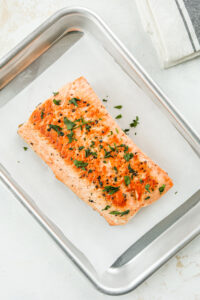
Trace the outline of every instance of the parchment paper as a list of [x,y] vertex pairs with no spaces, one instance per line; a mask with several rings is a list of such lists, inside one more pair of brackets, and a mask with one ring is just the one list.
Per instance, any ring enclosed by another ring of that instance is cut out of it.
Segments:
[[[191,196],[200,187],[200,161],[188,144],[155,105],[121,69],[113,59],[91,36],[86,35],[26,88],[0,110],[0,135],[1,139],[0,154],[0,161],[13,177],[25,190],[42,210],[89,259],[99,273],[103,272],[132,244],[147,231]],[[118,121],[122,129],[127,128],[129,123],[138,115],[140,122],[139,126],[131,131],[130,136],[139,147],[157,163],[168,172],[174,183],[174,187],[158,201],[152,205],[143,209],[125,226],[113,227],[109,226],[106,221],[76,196],[63,184],[56,179],[51,171],[31,149],[24,151],[23,146],[27,146],[17,134],[18,125],[27,119],[38,103],[43,101],[51,95],[53,91],[57,91],[62,85],[82,75],[85,76],[101,99],[107,97],[106,107],[113,117],[121,113],[123,118]],[[123,105],[123,109],[119,110],[112,108],[116,105]]]

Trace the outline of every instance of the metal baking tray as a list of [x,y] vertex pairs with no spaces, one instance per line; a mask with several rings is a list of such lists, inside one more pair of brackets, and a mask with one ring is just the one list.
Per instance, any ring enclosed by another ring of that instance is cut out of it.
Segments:
[[[140,65],[100,18],[92,12],[83,8],[64,8],[56,13],[40,26],[4,57],[0,61],[0,72],[1,106],[8,101],[30,83],[34,78],[35,74],[34,69],[37,69],[40,62],[38,58],[51,52],[51,49],[57,47],[52,56],[51,56],[40,65],[40,73],[50,65],[84,34],[88,32],[95,37],[123,70],[159,107],[193,149],[199,157],[200,155],[200,140],[198,136],[159,88],[147,74]],[[200,233],[200,225],[199,221],[200,209],[200,189],[195,193],[186,201],[158,223],[141,237],[118,258],[113,265],[108,268],[102,275],[98,274],[85,255],[70,242],[51,220],[49,220],[17,182],[12,177],[7,170],[0,163],[0,177],[3,182],[15,196],[25,207],[47,232],[71,260],[92,283],[97,289],[106,294],[115,295],[119,295],[127,293],[134,289],[185,245]],[[29,76],[22,76],[29,71]]]

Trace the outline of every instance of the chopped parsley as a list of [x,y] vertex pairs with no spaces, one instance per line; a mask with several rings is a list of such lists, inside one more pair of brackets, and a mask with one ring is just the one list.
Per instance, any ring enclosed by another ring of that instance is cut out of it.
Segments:
[[101,145],[99,145],[99,149],[102,149],[104,147]]
[[121,119],[122,117],[122,115],[120,114],[116,116],[115,119]]
[[130,125],[130,127],[135,127],[133,128],[137,127],[138,123],[139,125],[139,118],[137,115],[135,120],[133,120],[133,121]]
[[104,148],[105,153],[104,158],[108,158],[113,156],[111,155],[112,151],[108,151],[105,149]]
[[116,166],[115,165],[113,169],[115,170],[116,174],[118,174],[118,170]]
[[93,152],[88,148],[89,149],[85,149],[85,157],[89,157],[91,155],[96,158],[97,158],[97,153],[95,152]]
[[74,164],[77,168],[81,168],[82,170],[86,170],[85,167],[89,164],[87,163],[82,161],[74,160]]
[[112,211],[108,214],[111,214],[117,216],[123,216],[129,213],[130,211],[131,210],[127,210],[122,212],[118,211]]
[[85,146],[81,146],[77,149],[80,151],[85,148],[83,147]]
[[143,183],[144,182],[141,178],[140,181],[140,183]]
[[130,161],[131,157],[132,159],[134,155],[132,154],[134,153],[126,153],[124,156],[124,158],[127,162]]
[[110,135],[109,133],[108,137],[112,135],[113,135],[113,131],[110,131]]
[[175,193],[175,196],[178,192],[177,190]]
[[143,200],[147,200],[150,199],[150,196],[148,196]]
[[72,130],[75,126],[76,124],[68,119],[67,117],[64,117],[64,124],[66,125],[68,130]]
[[159,192],[162,193],[163,193],[164,190],[166,185],[164,184],[160,187],[159,188]]
[[129,172],[133,174],[133,176],[137,176],[138,172],[137,174],[137,170],[136,172],[135,170],[131,168],[130,164],[129,163],[128,168]]
[[105,102],[109,101],[106,99],[101,100],[104,102]]
[[124,176],[125,185],[128,186],[130,184],[131,180],[129,176]]
[[95,146],[95,142],[93,141],[91,141],[90,147],[93,148]]
[[119,191],[120,187],[109,186],[105,186],[103,191],[107,192],[109,195],[112,195],[118,191]]
[[149,187],[150,189],[150,184],[146,184],[145,187],[146,190],[150,193]]
[[69,100],[69,103],[73,104],[78,107],[77,101],[81,101],[81,100],[77,98],[73,98]]
[[42,109],[41,113],[40,117],[41,115],[41,119],[45,118],[44,117],[44,111]]
[[117,105],[119,106],[114,106],[114,108],[119,109],[123,108],[122,107],[122,105]]
[[53,95],[56,96],[60,93],[58,92],[53,92]]
[[62,132],[62,128],[61,127],[57,125],[49,124],[48,132],[49,131],[52,129],[57,132],[58,136],[62,136],[65,134]]
[[119,131],[116,127],[115,129],[117,134],[119,134]]
[[131,130],[129,129],[125,129],[123,130],[125,134],[126,133],[127,133]]
[[24,151],[27,151],[28,149],[28,147],[23,147]]
[[69,143],[72,143],[73,140],[77,140],[74,138],[74,133],[72,130],[68,135],[67,133],[68,140],[69,138]]
[[102,210],[102,211],[107,210],[112,206],[108,205],[103,209]]
[[53,99],[53,103],[56,105],[60,105],[61,100],[59,100]]

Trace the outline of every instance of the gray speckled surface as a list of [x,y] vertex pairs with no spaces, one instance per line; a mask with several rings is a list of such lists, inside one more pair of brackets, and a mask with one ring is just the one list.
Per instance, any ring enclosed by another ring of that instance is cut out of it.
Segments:
[[[79,5],[87,7],[97,12],[142,64],[154,79],[164,90],[196,130],[200,133],[200,103],[199,99],[200,91],[200,58],[194,60],[168,70],[161,69],[153,47],[150,40],[143,31],[136,9],[135,2],[131,0],[48,0],[10,0],[6,1],[0,0],[0,57],[4,54],[49,16],[58,9],[66,6]],[[0,217],[1,221],[0,232],[1,239],[0,256],[0,299],[8,300],[39,299],[59,299],[108,299],[112,297],[102,295],[92,287],[57,248],[39,226],[27,213],[24,209],[0,183]],[[155,300],[180,300],[200,300],[200,238],[198,237],[181,251],[150,278],[133,292],[119,299]]]

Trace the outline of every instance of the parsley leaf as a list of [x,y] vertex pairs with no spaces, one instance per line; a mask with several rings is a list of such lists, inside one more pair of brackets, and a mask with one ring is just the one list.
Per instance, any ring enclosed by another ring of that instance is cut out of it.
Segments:
[[133,120],[133,121],[130,125],[130,127],[135,127],[133,128],[137,127],[138,123],[139,125],[139,118],[137,115],[135,120]]
[[127,153],[124,155],[124,159],[128,162],[132,157],[133,159],[134,154],[133,156],[133,153]]
[[125,185],[128,186],[130,184],[131,180],[129,176],[124,176]]
[[69,103],[73,104],[78,107],[77,101],[81,101],[81,100],[77,98],[73,98],[69,100]]
[[85,148],[83,147],[85,146],[80,146],[78,149],[79,151]]
[[129,213],[130,211],[131,210],[127,210],[122,212],[121,211],[121,216],[123,216]]
[[42,109],[41,113],[40,117],[41,115],[41,119],[45,118],[44,117],[44,111]]
[[53,92],[53,95],[56,96],[60,93],[58,92]]
[[114,118],[117,119],[121,119],[122,117],[121,113],[120,115],[118,115]]
[[56,131],[58,135],[58,136],[62,136],[65,134],[62,132],[62,128],[61,127],[57,125],[49,124],[48,132],[49,131],[52,129]]
[[160,193],[163,193],[164,190],[166,185],[164,184],[160,187],[159,188]]
[[102,210],[102,211],[107,210],[112,206],[108,205],[103,209]]
[[136,172],[135,170],[131,168],[130,164],[129,163],[128,168],[129,172],[133,174],[135,176],[137,176],[138,172],[137,174],[137,170]]
[[68,140],[69,138],[69,143],[72,143],[73,140],[77,140],[74,138],[74,133],[72,130],[68,135],[67,133]]
[[93,148],[95,146],[95,142],[93,141],[91,141],[90,147]]
[[56,105],[60,105],[61,100],[59,100],[53,99],[53,103]]
[[123,130],[125,134],[126,133],[127,133],[131,130],[129,129],[125,129]]
[[82,168],[80,169],[86,170],[85,167],[89,164],[87,163],[82,161],[74,160],[74,165],[78,168]]
[[148,196],[143,200],[147,200],[150,199],[150,196]]
[[91,155],[96,158],[97,158],[97,153],[95,152],[93,152],[88,148],[89,149],[85,149],[85,157],[89,157]]
[[112,195],[118,191],[119,191],[120,187],[109,186],[105,186],[103,191],[107,192],[109,195]]
[[113,169],[115,170],[116,174],[118,174],[118,170],[116,166],[115,165]]
[[23,147],[24,151],[27,151],[28,149],[28,147]]
[[72,130],[75,126],[75,123],[71,121],[66,117],[64,117],[64,123],[67,127],[68,130]]
[[111,152],[113,151],[108,151],[105,149],[104,148],[105,153],[104,158],[107,158],[112,157]]
[[117,134],[119,134],[119,131],[116,127],[115,129]]
[[119,106],[114,106],[114,108],[119,109],[123,108],[122,107],[122,105],[117,105]]
[[131,210],[127,210],[122,212],[118,211],[112,211],[108,214],[111,214],[116,216],[120,215],[118,216],[123,216],[129,213],[130,211]]
[[145,187],[146,190],[150,193],[149,187],[150,189],[150,184],[146,184]]
[[101,100],[104,102],[105,102],[109,101],[106,99]]

